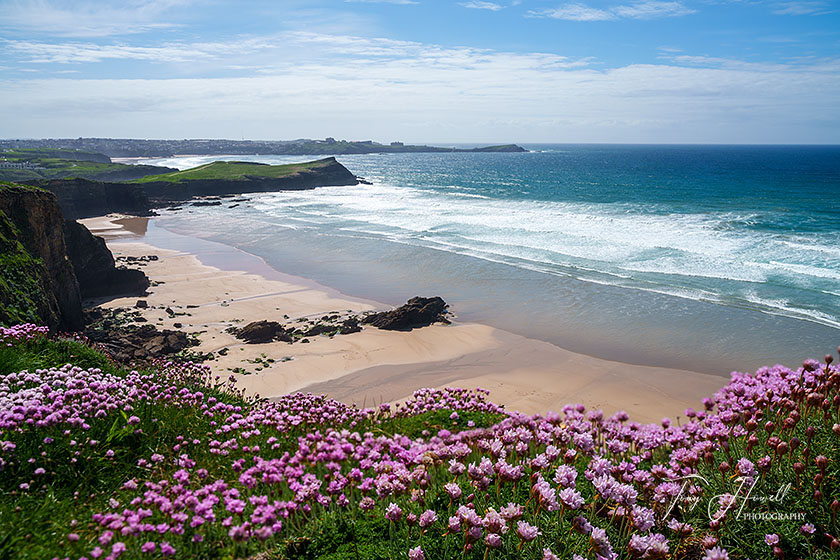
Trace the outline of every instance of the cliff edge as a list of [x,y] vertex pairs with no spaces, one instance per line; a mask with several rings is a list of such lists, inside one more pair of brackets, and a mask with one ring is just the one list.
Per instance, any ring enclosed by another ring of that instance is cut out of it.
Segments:
[[143,271],[117,268],[112,255],[101,238],[93,236],[84,226],[73,221],[65,221],[55,194],[39,188],[0,182],[0,324],[33,323],[49,326],[51,330],[78,331],[84,327],[82,299],[95,297],[142,294],[150,284]]
[[73,267],[67,256],[63,232],[64,219],[55,196],[41,189],[6,183],[0,185],[0,301],[0,322],[11,323],[24,321],[41,323],[55,329],[74,331],[83,328],[83,319],[80,293]]

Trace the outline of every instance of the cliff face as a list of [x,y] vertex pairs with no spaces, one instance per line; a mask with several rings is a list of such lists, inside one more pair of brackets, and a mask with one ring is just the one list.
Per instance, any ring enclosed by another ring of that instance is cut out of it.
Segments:
[[[72,220],[118,212],[136,215],[149,215],[153,207],[187,200],[199,196],[214,196],[289,190],[302,190],[325,186],[337,186],[356,185],[360,180],[334,158],[330,157],[319,161],[320,165],[281,178],[249,177],[242,179],[207,179],[176,182],[158,181],[142,183],[103,182],[84,179],[58,179],[47,181],[27,181],[27,182],[55,193],[65,218]],[[167,168],[161,168],[162,172],[173,171]]]
[[41,187],[54,193],[57,198],[65,218],[70,219],[76,219],[104,215],[114,212],[122,212],[143,215],[148,213],[150,208],[149,200],[141,186],[122,183],[107,183],[82,179],[71,179],[63,180],[59,179],[36,183]]
[[0,185],[0,216],[3,251],[0,260],[0,321],[34,320],[55,329],[72,331],[82,329],[83,323],[80,292],[72,266],[67,257],[63,233],[64,218],[54,195],[43,190],[14,185]]
[[116,295],[142,295],[150,284],[148,277],[140,270],[116,268],[113,256],[102,238],[92,235],[86,227],[72,220],[66,220],[64,224],[64,234],[68,257],[72,263],[82,299]]

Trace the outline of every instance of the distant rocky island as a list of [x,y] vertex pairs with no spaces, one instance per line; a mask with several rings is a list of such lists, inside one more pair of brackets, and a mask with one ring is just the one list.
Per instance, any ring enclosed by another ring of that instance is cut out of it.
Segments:
[[527,152],[524,148],[514,144],[497,145],[473,148],[441,147],[422,145],[410,145],[399,141],[383,144],[369,140],[361,141],[351,141],[328,138],[322,140],[302,139],[283,141],[223,140],[213,139],[157,140],[96,138],[78,138],[74,139],[20,139],[0,140],[0,151],[28,149],[78,150],[99,153],[112,157],[170,157],[181,154],[200,155],[250,155],[254,154],[271,155],[337,155],[383,153],[424,153]]

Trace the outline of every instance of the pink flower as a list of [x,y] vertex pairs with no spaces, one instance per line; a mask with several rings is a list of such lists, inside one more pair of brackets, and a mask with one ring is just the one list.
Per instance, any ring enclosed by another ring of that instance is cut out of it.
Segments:
[[517,534],[523,541],[528,542],[534,540],[537,536],[541,534],[537,527],[533,526],[528,523],[524,521],[520,520],[517,524]]
[[766,534],[764,538],[766,544],[771,547],[778,544],[780,540],[778,534]]
[[398,505],[392,502],[386,509],[385,517],[389,520],[393,522],[399,522],[402,516],[402,511]]
[[425,560],[425,556],[423,551],[421,547],[417,545],[417,547],[410,549],[408,555],[410,560]]
[[426,528],[432,525],[437,521],[438,517],[434,511],[430,510],[426,510],[420,515],[419,522],[419,526],[422,528]]
[[485,537],[485,545],[489,548],[493,549],[501,547],[503,543],[501,537],[496,533],[488,533]]
[[444,485],[444,489],[452,500],[460,499],[462,495],[462,491],[459,485],[455,483],[448,483]]
[[716,546],[714,548],[707,550],[702,560],[729,560],[728,552],[724,549]]

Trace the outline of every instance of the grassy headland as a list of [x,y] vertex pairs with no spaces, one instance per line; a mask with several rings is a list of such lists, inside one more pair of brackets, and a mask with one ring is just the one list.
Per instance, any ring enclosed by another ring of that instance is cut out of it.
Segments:
[[193,168],[164,174],[146,177],[132,181],[134,183],[165,182],[178,183],[199,180],[214,180],[235,181],[257,179],[270,179],[285,178],[300,172],[322,168],[335,161],[332,158],[304,163],[280,165],[271,165],[251,162],[229,161],[216,161]]
[[0,161],[24,166],[17,168],[0,167],[0,179],[10,181],[33,181],[72,178],[106,181],[116,181],[127,180],[142,176],[169,172],[171,169],[157,166],[141,165],[128,165],[111,162],[110,158],[104,154],[79,150],[50,148],[34,148],[30,149],[16,149],[0,152]]

